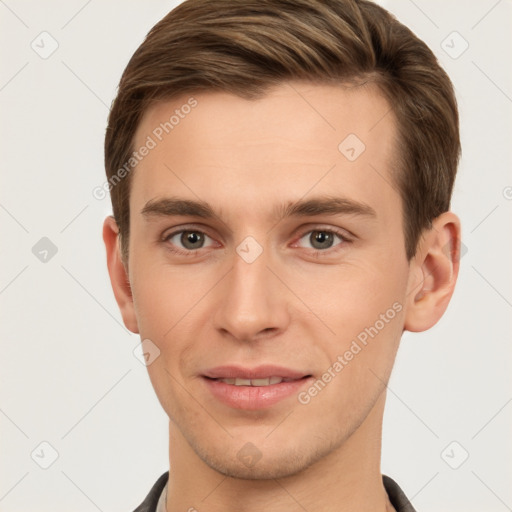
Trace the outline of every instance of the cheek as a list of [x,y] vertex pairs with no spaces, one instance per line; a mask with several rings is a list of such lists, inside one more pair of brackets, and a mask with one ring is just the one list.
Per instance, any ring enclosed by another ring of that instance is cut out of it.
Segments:
[[[194,350],[194,344],[190,340],[204,337],[199,335],[197,326],[202,324],[193,314],[199,310],[196,306],[205,292],[200,285],[190,286],[190,277],[186,277],[178,270],[146,260],[138,254],[132,261],[134,279],[132,283],[132,290],[141,340],[149,340],[157,347],[158,355],[147,367],[149,377],[160,403],[171,419],[175,420],[184,414],[180,404],[189,404],[190,398],[184,390],[185,376],[183,372],[183,364],[190,356],[190,352]],[[190,411],[188,416],[193,417]]]
[[133,254],[133,259],[131,263],[131,285],[139,328],[142,336],[149,337],[153,336],[162,340],[170,335],[181,318],[185,316],[188,310],[193,309],[193,305],[199,300],[201,291],[197,281],[191,284],[190,276],[185,277],[182,269],[177,268],[173,269],[157,261],[149,254]]
[[[370,264],[355,263],[321,270],[325,275],[316,275],[314,280],[302,278],[300,285],[300,293],[307,298],[308,305],[330,330],[322,329],[325,335],[319,336],[316,328],[321,324],[315,320],[303,325],[303,329],[309,329],[320,353],[321,364],[316,370],[322,373],[317,388],[322,390],[312,390],[313,395],[322,395],[317,402],[318,408],[326,410],[336,404],[331,413],[337,417],[354,414],[354,418],[364,413],[363,408],[372,403],[380,393],[390,374],[403,330],[404,320],[404,303],[407,285],[407,266],[399,263],[381,261]],[[317,285],[325,282],[325,286]]]
[[326,424],[336,425],[342,432],[348,426],[357,424],[367,416],[383,391],[391,373],[402,333],[404,319],[403,308],[400,301],[390,303],[387,297],[380,296],[368,297],[358,300],[350,295],[345,310],[335,315],[332,311],[330,317],[336,333],[329,342],[325,339],[321,340],[323,353],[328,354],[326,363],[319,369],[321,373],[314,384],[301,397],[300,403],[309,403],[312,407],[309,411],[315,410],[322,415]]
[[294,290],[297,294],[330,330],[333,338],[338,340],[342,345],[376,323],[379,330],[383,330],[381,316],[384,315],[386,331],[391,323],[395,328],[402,320],[399,314],[403,306],[407,285],[408,270],[402,265],[384,265],[380,262],[373,264],[347,263],[337,266],[328,266],[289,276],[297,286]]
[[[148,339],[155,343],[160,351],[160,362],[174,374],[178,375],[180,367],[190,351],[197,350],[197,346],[202,341],[211,339],[211,333],[206,331],[212,327],[209,323],[209,294],[218,279],[218,273],[207,269],[189,270],[178,266],[172,267],[164,263],[152,260],[142,254],[133,259],[133,274],[135,278],[132,283],[134,303],[141,339]],[[151,372],[156,370],[152,368],[147,369]]]
[[404,320],[404,307],[408,275],[406,266],[389,263],[386,271],[379,265],[347,269],[346,273],[337,280],[330,280],[334,286],[330,293],[318,298],[322,303],[323,320],[331,326],[335,334],[325,348],[329,355],[330,364],[336,366],[329,371],[337,376],[328,385],[330,389],[318,403],[328,407],[328,403],[337,403],[340,407],[337,412],[344,410],[343,414],[362,413],[361,408],[372,402],[379,395],[388,379],[392,368],[403,330]]

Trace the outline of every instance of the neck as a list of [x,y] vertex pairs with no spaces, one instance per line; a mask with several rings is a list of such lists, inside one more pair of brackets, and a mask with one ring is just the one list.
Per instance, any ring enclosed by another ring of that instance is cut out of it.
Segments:
[[288,512],[300,509],[318,512],[347,512],[355,510],[362,512],[394,512],[383,485],[380,465],[382,422],[385,398],[384,392],[359,428],[340,446],[318,462],[293,475],[279,479],[257,480],[239,479],[226,476],[208,466],[192,449],[174,423],[170,422],[169,438],[170,448],[170,467],[167,496],[167,512],[190,511],[206,509],[210,512],[253,512],[264,510],[275,512]]

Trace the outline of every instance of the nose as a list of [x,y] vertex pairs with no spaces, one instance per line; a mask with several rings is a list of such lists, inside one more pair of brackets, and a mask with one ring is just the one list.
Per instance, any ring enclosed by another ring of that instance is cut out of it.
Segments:
[[245,260],[235,252],[233,256],[233,266],[231,270],[222,281],[222,286],[217,290],[218,296],[218,304],[214,316],[215,328],[225,336],[229,336],[240,341],[254,341],[275,336],[285,331],[290,323],[290,313],[287,294],[282,285],[273,272],[267,266],[269,262],[265,250],[255,261],[249,262]]

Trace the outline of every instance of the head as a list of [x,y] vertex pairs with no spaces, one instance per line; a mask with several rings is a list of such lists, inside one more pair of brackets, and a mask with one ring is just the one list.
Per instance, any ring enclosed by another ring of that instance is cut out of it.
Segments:
[[[240,2],[187,0],[162,19],[151,31],[128,63],[110,114],[105,143],[105,162],[114,216],[105,221],[104,234],[114,292],[127,327],[157,347],[160,355],[147,367],[155,390],[176,431],[200,460],[222,473],[249,478],[269,478],[301,471],[337,449],[370,419],[382,399],[403,330],[422,331],[434,325],[445,311],[456,281],[459,231],[458,219],[448,211],[460,150],[457,107],[451,82],[426,45],[385,10],[368,1],[252,0]],[[212,369],[226,364],[254,368],[264,363],[289,367],[304,377],[295,394],[265,408],[233,407],[217,400],[209,388]],[[254,446],[262,456],[257,464],[249,466],[237,455],[244,446]],[[287,413],[295,418],[268,434]]]

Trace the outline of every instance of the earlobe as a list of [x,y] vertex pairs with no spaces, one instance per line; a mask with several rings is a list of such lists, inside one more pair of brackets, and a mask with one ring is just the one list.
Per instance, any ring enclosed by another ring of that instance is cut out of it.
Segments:
[[122,260],[119,242],[119,230],[114,217],[110,216],[105,219],[103,227],[103,239],[106,247],[107,263],[111,283],[115,298],[121,312],[124,324],[132,333],[139,333],[130,284],[127,270]]
[[454,290],[458,274],[460,254],[460,222],[457,216],[450,212],[446,212],[435,219],[431,228],[424,235],[418,247],[416,254],[411,262],[407,300],[407,306],[404,329],[414,332],[419,332],[427,330],[437,323],[446,310]]

